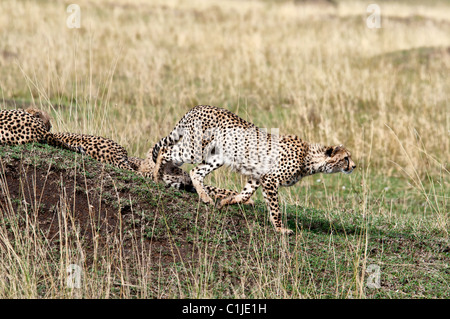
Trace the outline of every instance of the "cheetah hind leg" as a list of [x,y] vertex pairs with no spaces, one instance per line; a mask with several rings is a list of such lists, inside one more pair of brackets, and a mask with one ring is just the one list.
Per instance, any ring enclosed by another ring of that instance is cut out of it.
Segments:
[[[214,198],[216,201],[215,207],[216,206],[221,202],[216,200],[218,200],[218,199],[222,200],[229,197],[233,197],[238,195],[239,193],[233,190],[223,189],[208,185],[205,185],[204,187],[209,196]],[[248,205],[254,205],[254,201],[251,199],[246,200],[243,204]]]
[[[260,182],[256,180],[252,179],[249,179],[249,180],[241,192],[242,193],[237,193],[235,192],[229,196],[225,197],[215,206],[219,209],[226,205],[240,204],[241,203],[248,204],[252,204],[253,206],[253,200],[252,202],[251,197],[259,186],[260,186]],[[248,202],[251,201],[250,203]]]

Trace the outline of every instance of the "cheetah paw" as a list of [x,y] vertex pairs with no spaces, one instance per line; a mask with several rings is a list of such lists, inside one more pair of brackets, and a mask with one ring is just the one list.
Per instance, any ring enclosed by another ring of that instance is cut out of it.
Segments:
[[215,205],[215,208],[219,210],[223,208],[223,206],[228,205],[232,198],[233,197],[228,197],[221,200],[218,200],[216,201],[214,207]]
[[[236,202],[235,197],[236,196],[230,196],[228,197],[216,202],[215,207],[218,209],[220,209],[227,205],[231,205],[240,203],[242,202]],[[241,204],[254,206],[254,202],[252,199],[248,199],[248,200]]]
[[292,235],[294,233],[293,230],[286,228],[280,228],[276,229],[276,231],[282,234]]
[[206,194],[200,194],[200,198],[204,204],[205,203],[208,204],[215,205],[214,201]]
[[244,205],[249,205],[253,207],[254,205],[255,207],[255,204],[253,200],[252,199],[248,199],[245,203],[244,201]]

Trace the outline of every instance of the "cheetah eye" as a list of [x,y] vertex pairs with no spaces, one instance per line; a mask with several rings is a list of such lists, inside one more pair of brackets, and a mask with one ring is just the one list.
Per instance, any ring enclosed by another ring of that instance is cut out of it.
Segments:
[[347,155],[345,158],[344,158],[347,163],[349,162],[349,159]]

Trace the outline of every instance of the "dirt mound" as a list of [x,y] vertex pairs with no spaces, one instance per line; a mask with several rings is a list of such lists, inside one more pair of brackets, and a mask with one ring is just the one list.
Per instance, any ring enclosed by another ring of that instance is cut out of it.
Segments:
[[[98,162],[88,157],[40,144],[31,144],[25,146],[1,147],[0,152],[1,157],[0,176],[0,209],[4,218],[18,218],[19,228],[27,228],[27,220],[35,220],[33,227],[38,227],[50,244],[58,249],[62,238],[68,235],[81,238],[84,254],[83,259],[88,261],[108,250],[113,238],[120,238],[120,245],[125,255],[132,254],[135,249],[149,251],[162,263],[193,258],[189,233],[213,211],[211,207],[198,203],[198,195],[158,185],[132,172],[121,170]],[[238,213],[229,217],[228,223],[238,224],[242,218]],[[177,242],[177,249],[171,246]],[[215,232],[213,227],[209,232]],[[9,234],[14,237],[14,231]],[[18,238],[11,238],[12,242]]]

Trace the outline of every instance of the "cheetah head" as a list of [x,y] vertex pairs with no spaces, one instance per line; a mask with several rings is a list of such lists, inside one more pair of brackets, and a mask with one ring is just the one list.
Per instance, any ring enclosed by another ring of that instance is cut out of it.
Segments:
[[346,174],[350,174],[356,167],[356,166],[351,157],[351,153],[342,145],[337,146],[333,146],[327,147],[325,151],[326,158],[325,173],[331,173],[342,172]]
[[25,111],[34,117],[40,119],[44,124],[48,132],[51,128],[51,119],[49,115],[44,111],[33,107],[30,107],[25,110]]

